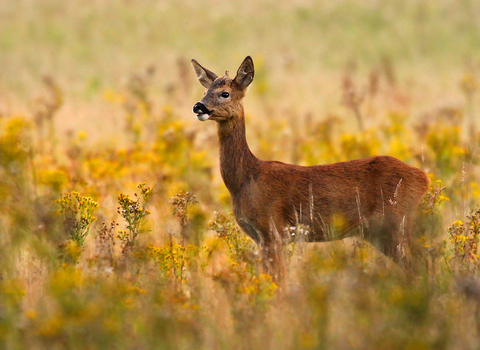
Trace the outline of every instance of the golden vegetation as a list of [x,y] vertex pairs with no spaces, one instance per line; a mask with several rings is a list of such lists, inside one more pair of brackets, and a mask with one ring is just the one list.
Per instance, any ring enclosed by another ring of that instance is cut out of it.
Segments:
[[[215,17],[202,6],[185,1],[155,6],[152,1],[131,9],[123,3],[98,2],[91,8],[76,2],[58,2],[59,7],[6,1],[0,11],[17,14],[0,25],[0,47],[4,48],[1,92],[11,104],[0,102],[0,349],[120,348],[239,349],[406,349],[476,349],[480,335],[480,290],[478,241],[480,232],[480,126],[478,122],[478,53],[467,44],[477,38],[478,19],[469,17],[468,7],[442,20],[449,3],[400,2],[384,7],[374,0],[357,5],[349,0],[340,4],[310,1],[279,5],[268,1],[260,2],[273,17],[261,22],[256,2],[246,1],[237,17],[228,3],[218,4]],[[261,258],[254,243],[238,228],[230,212],[229,196],[219,176],[214,123],[198,123],[189,109],[202,95],[187,63],[194,40],[202,54],[213,58],[219,67],[236,66],[246,54],[259,55],[258,72],[246,103],[248,140],[257,156],[308,165],[340,161],[379,154],[391,155],[425,170],[433,182],[423,201],[416,239],[421,243],[420,268],[411,278],[359,238],[325,244],[304,244],[305,227],[290,227],[292,242],[285,247],[289,274],[280,286],[261,270]],[[28,63],[35,54],[29,45],[19,46],[11,38],[38,45],[38,59],[52,75],[44,78]],[[433,56],[453,68],[420,74]],[[33,13],[39,15],[36,35],[21,26]],[[388,23],[391,10],[397,14],[395,25],[405,30],[396,32]],[[161,64],[152,67],[146,58],[151,48]],[[51,47],[58,48],[58,66],[48,60]],[[412,60],[398,42],[412,42]],[[471,59],[466,63],[453,54],[462,50]],[[249,40],[249,44],[238,34],[245,26]],[[441,100],[444,94],[453,94],[455,103]],[[99,36],[83,29],[90,22]],[[73,77],[68,74],[70,65],[80,69]],[[163,31],[150,29],[159,23],[167,24]],[[124,77],[134,72],[123,84],[116,75]],[[29,76],[12,76],[15,69]],[[253,52],[239,53],[239,45]],[[115,60],[113,50],[126,61]],[[202,35],[206,20],[211,28]],[[361,38],[370,45],[355,45]],[[373,40],[372,33],[385,34]],[[257,33],[272,40],[264,42]],[[114,22],[113,13],[123,20]],[[106,76],[96,76],[103,68]]]

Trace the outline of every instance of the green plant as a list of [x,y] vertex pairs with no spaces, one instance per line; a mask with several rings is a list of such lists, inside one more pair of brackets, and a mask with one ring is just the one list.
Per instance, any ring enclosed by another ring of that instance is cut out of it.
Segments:
[[140,197],[136,192],[134,195],[136,199],[131,199],[128,195],[120,194],[118,197],[118,202],[119,206],[116,211],[123,217],[126,222],[126,230],[119,230],[118,237],[122,243],[122,251],[125,253],[131,250],[131,248],[135,245],[138,235],[144,231],[143,225],[145,221],[146,216],[151,215],[150,211],[145,209],[152,194],[153,194],[153,190],[144,183],[142,183],[137,186],[140,190]]
[[258,265],[261,259],[258,249],[253,241],[243,232],[239,229],[231,212],[228,217],[218,212],[214,212],[214,217],[209,224],[209,229],[214,231],[217,235],[227,243],[229,252],[229,261],[232,266],[236,266],[241,265],[248,269],[251,274],[257,274]]
[[114,251],[115,241],[115,234],[114,232],[118,224],[114,221],[108,225],[104,222],[101,228],[98,232],[96,238],[96,254],[95,256],[96,260],[95,262],[99,261],[99,263],[106,263],[108,269],[115,265],[114,259],[115,255]]
[[449,238],[445,245],[445,252],[448,252],[448,243],[451,243],[451,256],[447,253],[445,261],[446,261],[448,265],[450,260],[455,260],[456,268],[465,269],[474,272],[477,270],[480,259],[478,246],[480,235],[480,209],[476,209],[471,211],[470,215],[467,215],[467,221],[465,222],[458,220],[453,223],[448,229]]
[[422,200],[421,206],[423,213],[428,214],[432,213],[437,212],[441,203],[448,201],[450,201],[450,198],[442,193],[447,187],[443,185],[441,180],[437,180],[434,184],[430,183],[428,192],[425,195]]
[[64,229],[68,239],[74,241],[79,247],[83,247],[85,240],[89,233],[90,228],[92,224],[96,219],[93,215],[93,213],[99,204],[89,197],[83,197],[77,192],[72,192],[70,193],[66,193],[59,199],[55,202],[60,205],[59,214],[62,216]]
[[199,258],[200,250],[198,246],[192,244],[185,246],[176,241],[171,235],[169,242],[160,247],[157,247],[152,244],[147,245],[146,250],[147,255],[154,260],[162,273],[164,278],[168,280],[170,278],[173,280],[177,290],[181,290],[183,284],[187,282],[188,276],[196,272],[196,268]]
[[173,214],[178,218],[181,230],[181,235],[183,238],[188,240],[192,238],[188,228],[189,211],[193,205],[197,203],[195,194],[194,196],[191,192],[185,192],[181,191],[171,198],[169,203],[174,206]]

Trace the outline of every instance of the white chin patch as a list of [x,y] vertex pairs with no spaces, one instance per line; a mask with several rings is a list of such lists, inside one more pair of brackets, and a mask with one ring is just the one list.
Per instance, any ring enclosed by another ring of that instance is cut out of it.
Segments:
[[201,121],[205,121],[209,119],[210,115],[208,114],[197,114],[197,119]]

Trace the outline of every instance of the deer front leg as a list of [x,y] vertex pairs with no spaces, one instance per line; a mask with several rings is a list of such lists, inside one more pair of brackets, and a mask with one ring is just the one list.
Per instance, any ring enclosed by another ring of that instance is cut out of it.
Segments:
[[258,245],[262,255],[263,271],[272,276],[275,281],[281,281],[286,275],[286,264],[283,250],[284,246],[284,242],[272,220],[268,230],[264,229],[262,230],[249,221],[244,218],[237,219],[239,225],[247,235],[251,237]]

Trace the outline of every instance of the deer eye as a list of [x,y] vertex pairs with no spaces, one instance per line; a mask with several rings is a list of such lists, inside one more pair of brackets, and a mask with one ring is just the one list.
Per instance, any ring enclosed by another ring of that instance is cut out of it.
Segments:
[[223,98],[227,98],[231,95],[227,92],[222,92],[221,95]]

